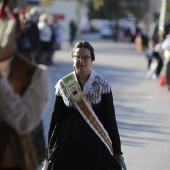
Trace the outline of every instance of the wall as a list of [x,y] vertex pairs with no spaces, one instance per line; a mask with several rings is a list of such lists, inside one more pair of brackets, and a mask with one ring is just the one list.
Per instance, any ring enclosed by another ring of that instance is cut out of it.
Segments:
[[74,19],[76,23],[78,20],[78,15],[79,17],[78,10],[77,11],[78,7],[77,1],[73,0],[69,0],[71,1],[53,1],[51,6],[40,6],[40,9],[45,11],[51,14],[54,14],[60,17],[61,19],[59,20],[64,33],[63,35],[65,40],[67,40],[69,37],[69,24],[70,20]]

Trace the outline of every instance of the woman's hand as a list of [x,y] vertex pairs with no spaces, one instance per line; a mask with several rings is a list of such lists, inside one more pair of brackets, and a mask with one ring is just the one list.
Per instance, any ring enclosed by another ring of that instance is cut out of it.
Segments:
[[124,159],[122,155],[115,155],[115,158],[116,160],[120,165],[122,169],[123,170],[127,170],[126,165],[124,161]]
[[116,161],[120,164],[122,159],[122,155],[115,155],[115,157]]

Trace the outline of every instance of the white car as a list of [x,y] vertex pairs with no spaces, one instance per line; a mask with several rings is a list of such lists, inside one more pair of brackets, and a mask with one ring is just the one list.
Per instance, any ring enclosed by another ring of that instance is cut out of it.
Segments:
[[113,28],[112,30],[111,26],[106,26],[108,25],[104,26],[100,29],[99,33],[100,33],[101,38],[113,38]]
[[105,19],[91,19],[90,21],[90,25],[100,34],[101,38],[112,38],[113,36],[113,30],[111,24],[111,22],[109,20]]

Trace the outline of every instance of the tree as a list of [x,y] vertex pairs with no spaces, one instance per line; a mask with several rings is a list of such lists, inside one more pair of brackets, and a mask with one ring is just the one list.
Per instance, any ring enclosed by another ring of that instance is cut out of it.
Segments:
[[105,0],[92,0],[93,5],[95,10],[98,10],[102,5],[103,7],[104,1]]
[[90,19],[94,18],[98,19],[96,18],[110,19],[111,21],[111,19],[120,17],[120,13],[121,13],[119,2],[121,0],[117,1],[119,0],[93,0],[88,3],[89,11],[89,17]]
[[133,14],[136,18],[140,18],[146,13],[147,9],[147,2],[149,1],[145,0],[141,1],[142,0],[88,0],[89,12],[89,17],[90,19],[95,18],[102,18],[111,19],[116,18],[127,17],[127,13],[129,13]]

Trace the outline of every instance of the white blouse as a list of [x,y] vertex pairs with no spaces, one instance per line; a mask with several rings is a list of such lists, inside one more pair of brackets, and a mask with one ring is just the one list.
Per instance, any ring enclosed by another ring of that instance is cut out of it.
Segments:
[[0,120],[4,121],[17,131],[17,133],[21,135],[31,131],[37,126],[42,117],[45,112],[49,102],[50,98],[50,85],[49,74],[46,68],[39,66],[35,71],[33,75],[31,83],[26,91],[22,97],[21,97],[17,94],[15,94],[7,78],[4,77],[0,78]]

